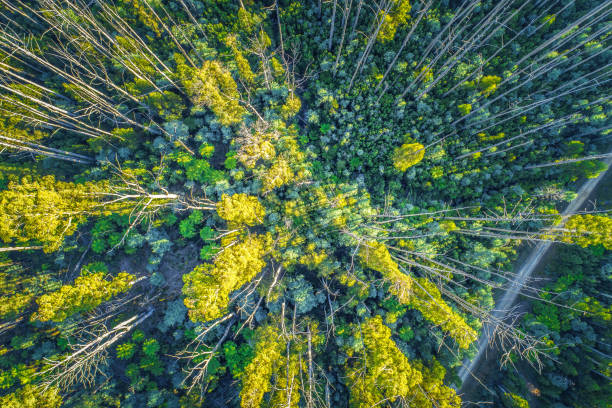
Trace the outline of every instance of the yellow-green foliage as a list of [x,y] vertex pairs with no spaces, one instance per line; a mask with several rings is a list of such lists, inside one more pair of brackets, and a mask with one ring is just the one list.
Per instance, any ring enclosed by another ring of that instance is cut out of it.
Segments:
[[420,77],[421,82],[428,82],[432,80],[433,80],[433,71],[430,67],[426,66],[423,66],[420,70],[416,71],[413,73],[413,77],[416,78]]
[[485,76],[480,79],[478,85],[481,90],[481,95],[488,96],[495,92],[497,88],[497,85],[501,82],[501,78],[498,76],[493,76]]
[[248,85],[253,83],[255,80],[255,75],[252,70],[249,62],[242,52],[239,48],[239,43],[236,35],[234,34],[228,36],[225,40],[226,45],[230,47],[232,50],[240,78]]
[[444,377],[446,372],[444,368],[437,360],[433,359],[432,363],[432,367],[426,367],[421,361],[416,361],[412,362],[414,368],[421,373],[423,380],[419,390],[420,392],[416,392],[411,397],[411,407],[420,408],[420,407],[427,408],[433,407],[440,408],[461,408],[461,399],[452,388],[443,385]]
[[471,112],[472,108],[471,104],[461,104],[457,106],[457,107],[460,113],[465,116]]
[[411,7],[409,0],[393,0],[394,5],[393,5],[391,10],[385,17],[385,21],[378,34],[377,39],[384,43],[393,39],[398,28],[407,22],[410,17],[409,14]]
[[[419,310],[425,318],[435,324],[440,325],[443,330],[448,332],[452,338],[456,340],[461,348],[467,348],[476,338],[476,332],[466,324],[462,317],[453,311],[442,298],[438,288],[426,279],[422,278],[414,278],[401,272],[397,264],[392,258],[388,250],[384,244],[373,241],[361,247],[359,253],[360,260],[366,266],[381,273],[385,279],[389,281],[391,285],[389,291],[398,298],[401,303]],[[447,226],[451,231],[453,226]]]
[[267,132],[257,130],[248,133],[238,140],[240,148],[237,154],[238,159],[247,169],[253,169],[259,160],[272,160],[276,154],[276,150],[272,142],[277,137],[271,132]]
[[363,355],[355,355],[347,361],[347,375],[349,382],[350,397],[349,404],[350,408],[369,408],[379,404],[386,399],[391,403],[395,401],[400,397],[406,397],[414,393],[423,380],[422,374],[413,367],[391,338],[391,330],[384,325],[380,316],[376,316],[365,321],[360,327],[361,339],[364,346]]
[[[52,252],[59,249],[65,236],[73,234],[79,225],[87,220],[87,216],[131,213],[139,201],[139,196],[121,200],[109,200],[104,193],[113,189],[109,182],[90,182],[81,184],[56,181],[53,176],[25,176],[19,182],[11,181],[6,190],[0,192],[0,239],[6,243],[42,245],[45,252]],[[132,172],[126,169],[123,173],[135,179],[140,175],[139,171]],[[162,203],[167,200],[163,198],[155,198],[155,203]]]
[[301,101],[295,94],[291,93],[288,97],[284,105],[281,106],[281,115],[284,120],[288,120],[294,117],[300,111],[301,107]]
[[241,122],[247,111],[239,104],[240,96],[236,83],[232,77],[230,72],[223,67],[218,61],[205,61],[200,69],[194,71],[186,70],[184,75],[191,75],[182,81],[190,97],[195,105],[206,106],[214,112],[221,124],[227,126]]
[[250,12],[246,9],[241,6],[238,12],[237,24],[239,31],[243,32],[247,34],[252,34],[257,26],[259,27],[263,19],[260,15]]
[[250,65],[248,61],[244,56],[241,51],[236,49],[234,52],[239,75],[247,84],[253,83],[255,79],[255,75],[251,69]]
[[444,170],[442,166],[434,166],[431,170],[431,176],[433,179],[437,179],[443,176],[444,174]]
[[270,325],[261,327],[256,330],[255,337],[256,341],[253,360],[247,365],[241,379],[242,387],[240,394],[241,402],[240,404],[241,408],[260,408],[265,393],[271,391],[271,379],[281,361],[284,351],[284,342],[281,337],[281,333],[277,327]]
[[272,57],[270,61],[270,65],[271,65],[274,76],[277,80],[281,80],[285,74],[286,72],[283,66],[280,62],[276,57]]
[[45,252],[51,252],[57,250],[63,242],[64,236],[69,236],[75,232],[79,224],[85,221],[85,212],[94,208],[98,203],[95,199],[96,186],[92,183],[84,184],[67,183],[58,181],[52,176],[47,176],[36,178],[27,176],[19,182],[10,182],[7,190],[0,192],[0,236],[3,242],[23,244],[31,241],[43,243]]
[[3,408],[59,408],[62,404],[62,399],[57,388],[53,387],[42,390],[30,384],[12,393],[0,397],[0,406]]
[[494,135],[487,136],[487,134],[482,132],[477,134],[478,137],[480,141],[494,141],[502,139],[506,136],[504,132],[500,132]]
[[284,354],[283,358],[277,366],[277,371],[276,376],[279,380],[276,385],[275,390],[270,400],[270,406],[278,407],[282,406],[288,408],[296,408],[300,407],[300,391],[303,385],[300,379],[307,371],[306,360],[303,356],[306,351],[303,343],[291,341],[292,348],[288,356]]
[[[324,336],[319,334],[317,323],[307,318],[300,322],[307,332],[296,333],[287,330],[283,335],[278,327],[282,327],[279,321],[256,329],[254,336],[254,357],[244,370],[240,377],[242,385],[240,395],[242,408],[258,407],[277,407],[296,408],[300,407],[301,394],[304,390],[303,376],[308,372],[306,354],[310,343],[311,350],[324,343]],[[269,398],[263,401],[265,393],[268,393]]]
[[540,19],[540,23],[543,24],[552,25],[556,20],[556,14],[550,14]]
[[384,278],[390,282],[390,292],[397,297],[400,302],[405,304],[409,303],[412,284],[412,278],[400,271],[396,262],[392,258],[387,248],[384,244],[374,241],[367,243],[360,248],[359,255],[361,262],[369,268],[381,273]]
[[238,160],[249,169],[253,169],[255,175],[262,183],[261,193],[265,194],[290,182],[298,182],[309,176],[308,166],[304,160],[305,156],[297,142],[297,128],[293,125],[287,127],[283,121],[275,121],[271,127],[258,122],[252,130],[243,129],[242,136],[237,141],[240,146],[237,155]]
[[425,154],[425,149],[423,145],[419,143],[407,143],[398,148],[395,149],[393,156],[393,163],[395,168],[400,171],[406,171],[410,167],[414,166],[422,160]]
[[413,295],[410,300],[409,306],[413,307],[421,312],[427,320],[439,326],[453,338],[461,348],[466,349],[477,337],[476,333],[464,320],[461,316],[453,311],[442,298],[438,288],[432,283],[424,278],[414,278],[413,291]]
[[221,200],[217,204],[217,214],[233,226],[239,226],[244,225],[251,226],[261,224],[265,215],[265,208],[262,206],[257,197],[248,195],[244,193],[231,195],[223,194]]
[[147,2],[149,0],[121,0],[121,2],[129,6],[137,14],[138,18],[143,24],[151,29],[155,33],[157,37],[161,36],[161,33],[158,22],[154,15],[150,10],[143,2]]
[[183,276],[184,283],[183,292],[185,296],[184,302],[189,311],[191,319],[195,321],[208,321],[223,316],[230,301],[230,293],[247,283],[260,273],[265,265],[264,256],[266,251],[267,241],[266,236],[251,235],[246,237],[241,241],[225,248],[215,259],[213,264],[203,264],[198,266],[190,273]]
[[282,158],[278,158],[268,169],[260,172],[263,185],[262,192],[266,193],[293,180],[294,174],[287,161]]
[[30,293],[17,293],[12,296],[0,296],[0,319],[4,319],[11,318],[17,315],[24,309],[27,307],[34,297],[34,295]]
[[445,221],[440,222],[440,226],[444,231],[449,232],[454,231],[460,229],[456,226],[455,222],[449,220],[445,220]]
[[25,129],[21,127],[23,123],[22,119],[16,115],[9,116],[5,113],[0,111],[0,134],[5,137],[28,141],[32,141],[41,139],[47,135],[47,134],[39,129]]
[[40,296],[37,301],[39,307],[37,312],[33,317],[41,321],[49,321],[60,322],[72,315],[79,312],[87,312],[92,310],[103,302],[109,300],[114,296],[128,290],[134,280],[134,276],[124,272],[119,273],[117,276],[110,280],[105,280],[105,272],[96,272],[77,277],[72,285],[64,285],[59,290]]
[[565,225],[562,240],[564,242],[576,244],[584,247],[601,244],[608,250],[612,250],[612,218],[606,216],[585,214],[587,215],[574,215],[569,218]]
[[502,402],[505,408],[529,408],[529,404],[527,400],[518,395],[511,393],[505,392],[502,396]]

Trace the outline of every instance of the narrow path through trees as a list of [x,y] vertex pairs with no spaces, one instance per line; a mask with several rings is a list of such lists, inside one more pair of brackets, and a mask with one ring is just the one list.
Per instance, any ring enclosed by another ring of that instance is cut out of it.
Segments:
[[[491,312],[495,318],[493,322],[503,321],[506,317],[511,307],[515,302],[525,283],[553,243],[549,241],[544,241],[537,244],[529,255],[522,264],[518,266],[514,280],[508,289],[497,303],[495,309]],[[459,372],[459,376],[462,382],[460,389],[464,388],[469,379],[474,377],[473,371],[477,366],[489,344],[493,333],[495,333],[496,323],[484,325],[483,330],[477,344],[477,353],[473,359],[464,361],[463,365]],[[587,180],[579,189],[576,196],[562,213],[563,217],[577,212],[601,180],[605,177],[607,170],[601,173],[598,177]],[[612,164],[612,158],[608,157],[605,162],[609,169]]]

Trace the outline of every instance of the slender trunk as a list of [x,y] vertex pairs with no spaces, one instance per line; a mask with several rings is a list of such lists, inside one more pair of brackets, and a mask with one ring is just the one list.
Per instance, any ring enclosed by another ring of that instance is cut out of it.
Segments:
[[345,38],[346,30],[349,17],[353,0],[344,0],[345,8],[344,6],[343,24],[341,40],[338,52],[336,58],[333,70],[333,76],[335,77],[337,70],[342,51]]
[[[414,69],[417,73],[423,66],[423,64],[430,53],[438,43],[442,43],[442,50],[437,55],[428,65],[433,66],[445,51],[453,44],[453,40],[459,35],[457,34],[453,36],[452,29],[457,26],[462,27],[460,33],[468,26],[461,23],[462,21],[470,15],[473,10],[480,2],[476,0],[472,0],[465,9],[461,8],[451,19],[440,32],[428,45],[420,61]],[[427,70],[421,70],[421,72],[407,85],[402,93],[398,98],[398,100],[404,98],[405,96],[410,90],[427,72]],[[450,32],[444,41],[440,41],[442,37],[448,30]]]
[[[505,27],[507,22],[518,13],[524,7],[530,2],[525,0],[522,5],[507,17],[500,23],[495,17],[507,8],[508,4],[504,2],[500,2],[477,27],[474,33],[465,41],[466,45],[462,47],[454,54],[449,57],[444,63],[441,68],[442,72],[436,76],[428,86],[417,96],[420,98],[427,93],[449,73],[455,65],[462,61],[463,56],[470,51],[475,51],[489,40],[496,32]],[[491,26],[493,30],[481,40]]]
[[331,22],[329,38],[328,45],[328,51],[331,51],[332,47],[333,35],[334,34],[335,22],[337,4],[337,0],[333,0],[333,9]]
[[[528,29],[535,21],[539,21],[547,15],[549,11],[554,5],[554,3],[549,5],[549,7],[545,9],[538,15],[532,18],[532,20],[522,29],[517,33],[508,41],[503,44],[489,57],[484,61],[466,77],[464,78],[451,88],[442,95],[442,98],[446,97],[448,94],[464,83],[468,81],[474,77],[478,72],[481,72],[482,68],[485,66],[494,58],[504,49],[514,42],[517,38],[524,34]],[[558,12],[563,12],[566,8],[573,4],[570,2]],[[535,33],[536,32],[547,23],[543,23],[536,27]]]
[[376,29],[370,36],[367,45],[358,61],[357,65],[353,74],[351,78],[347,92],[350,92],[353,86],[355,80],[360,73],[362,69],[364,63],[373,45],[377,38],[378,34],[384,23],[388,12],[390,8],[393,4],[392,1],[388,1],[385,6],[381,8],[382,14],[380,15],[380,19],[376,25]]
[[357,8],[356,15],[353,22],[351,33],[349,37],[351,39],[353,39],[355,35],[355,31],[358,24],[359,19],[360,15],[361,7],[362,9],[363,0],[359,0],[358,6]]
[[[422,18],[426,15],[434,0],[430,0],[427,4],[424,10],[419,11],[419,16],[412,26],[410,30],[405,37],[399,49],[395,55],[393,59],[387,68],[383,76],[375,88],[374,93],[378,92],[381,85],[384,82],[396,63],[400,56],[402,52],[408,43],[413,33],[417,27]],[[379,96],[379,98],[383,96],[384,92]]]
[[602,158],[612,157],[612,153],[608,153],[606,154],[594,155],[580,158],[564,160],[556,162],[534,165],[526,166],[525,169],[531,169],[561,165],[566,164],[579,162],[589,160],[601,159]]
[[36,250],[44,248],[41,246],[22,246],[20,247],[2,247],[0,248],[0,252],[10,252],[14,251],[31,250]]

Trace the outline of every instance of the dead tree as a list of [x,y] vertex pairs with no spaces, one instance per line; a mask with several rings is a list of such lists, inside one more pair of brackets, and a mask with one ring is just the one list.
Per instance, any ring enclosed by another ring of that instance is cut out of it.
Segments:
[[52,386],[58,386],[63,389],[67,389],[73,385],[80,384],[91,386],[95,383],[97,375],[101,373],[101,369],[106,363],[109,348],[118,341],[126,334],[153,314],[155,309],[151,308],[144,313],[132,317],[109,329],[103,326],[99,328],[100,332],[92,339],[84,343],[76,343],[70,345],[72,352],[58,358],[45,359],[46,366],[39,374],[41,378],[41,386],[46,389]]

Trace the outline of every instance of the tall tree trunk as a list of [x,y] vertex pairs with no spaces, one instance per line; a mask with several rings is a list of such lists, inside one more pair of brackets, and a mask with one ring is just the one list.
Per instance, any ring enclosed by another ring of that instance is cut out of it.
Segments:
[[335,25],[335,21],[337,5],[337,0],[333,0],[333,9],[332,18],[331,22],[329,39],[328,46],[328,51],[331,51],[334,31]]
[[337,54],[336,59],[333,70],[333,76],[335,77],[337,70],[342,51],[345,38],[346,30],[349,17],[352,5],[352,0],[344,0],[344,13],[342,33],[340,45]]

